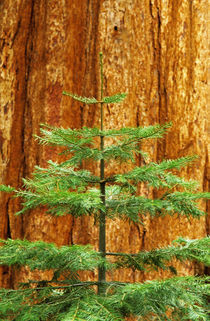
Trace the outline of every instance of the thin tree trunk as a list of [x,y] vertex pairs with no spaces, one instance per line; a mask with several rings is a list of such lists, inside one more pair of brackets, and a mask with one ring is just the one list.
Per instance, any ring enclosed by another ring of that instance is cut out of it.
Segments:
[[[104,55],[104,94],[109,95],[119,92],[127,92],[128,96],[123,104],[105,107],[104,114],[104,128],[116,128],[128,126],[145,126],[156,123],[173,122],[173,127],[162,141],[152,141],[142,144],[142,148],[149,152],[153,161],[184,156],[197,153],[201,158],[194,166],[182,172],[184,177],[196,179],[200,182],[200,190],[204,189],[208,183],[207,132],[206,128],[207,114],[206,92],[207,88],[207,19],[208,5],[206,1],[175,0],[171,1],[151,0],[103,0],[91,0],[87,1],[67,0],[65,2],[37,0],[3,0],[0,4],[0,47],[1,63],[0,86],[1,90],[0,103],[0,169],[2,182],[20,188],[22,177],[30,176],[36,163],[44,167],[48,159],[58,160],[56,150],[38,146],[32,135],[39,133],[39,122],[45,122],[51,125],[78,128],[82,126],[100,126],[100,110],[93,105],[86,107],[66,97],[62,97],[62,89],[82,95],[98,97],[100,91],[98,54],[101,50]],[[18,218],[13,215],[21,207],[20,201],[1,194],[0,204],[1,212],[0,237],[25,238],[32,240],[43,240],[59,244],[90,243],[98,248],[98,229],[89,218],[74,219],[69,216],[54,219],[42,210],[36,210]],[[165,217],[152,220],[145,220],[145,227],[116,221],[107,223],[107,252],[135,252],[167,244],[180,235],[195,238],[205,236],[208,227],[205,218],[199,221]],[[31,275],[28,271],[22,270],[15,273],[9,269],[1,268],[0,279],[0,286],[13,286],[19,281]],[[130,271],[121,271],[107,277],[127,281],[135,281],[155,277],[154,272],[147,275]],[[128,169],[127,164],[120,167],[112,162],[107,169],[107,173],[114,173]],[[194,273],[195,267],[186,265],[180,270],[183,274]],[[142,185],[139,192],[151,196],[157,193]],[[87,165],[99,175],[99,167]],[[92,272],[90,278],[97,277]],[[206,204],[201,204],[204,210]],[[139,159],[139,166],[143,162]],[[166,276],[165,272],[159,276]]]
[[[99,219],[99,251],[104,259],[106,255],[106,214],[105,212],[101,210],[100,212]],[[100,55],[100,88],[101,86],[100,99],[101,103],[100,104],[100,130],[102,131],[104,130],[103,126],[104,120],[104,112],[103,93],[103,56],[101,52]],[[106,190],[105,185],[105,162],[103,158],[100,161],[100,189],[101,201],[105,207],[106,202],[105,191]],[[99,283],[98,288],[98,293],[100,294],[104,293],[105,289],[103,282],[107,281],[106,280],[106,271],[104,266],[100,266],[98,270],[98,279]],[[100,135],[100,149],[103,153],[104,149],[104,136]]]

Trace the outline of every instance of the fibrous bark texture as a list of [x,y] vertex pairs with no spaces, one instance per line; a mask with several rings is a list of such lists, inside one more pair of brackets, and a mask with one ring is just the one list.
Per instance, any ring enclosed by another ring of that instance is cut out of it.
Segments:
[[[0,79],[0,170],[2,183],[20,188],[22,177],[30,176],[35,164],[45,166],[48,159],[59,160],[56,150],[39,146],[32,136],[39,133],[39,123],[44,122],[52,125],[76,128],[99,126],[99,110],[94,106],[85,106],[61,95],[63,90],[70,91],[79,95],[98,96],[100,88],[98,70],[98,54],[100,50],[104,53],[105,96],[120,92],[127,92],[128,96],[123,104],[111,106],[105,110],[105,128],[118,128],[128,126],[144,126],[173,121],[173,127],[162,141],[151,141],[143,144],[141,148],[150,153],[152,161],[158,161],[164,158],[174,158],[194,154],[200,155],[199,161],[192,167],[182,172],[183,177],[197,179],[200,183],[200,190],[205,190],[208,186],[207,127],[207,22],[208,2],[204,0],[81,0],[52,1],[38,0],[2,0],[0,4],[0,62],[1,66]],[[20,201],[12,199],[7,195],[0,195],[0,238],[26,238],[33,241],[41,239],[59,244],[92,243],[97,249],[98,239],[98,229],[89,218],[74,219],[70,216],[54,218],[39,209],[20,217],[13,216],[21,206]],[[191,238],[198,238],[206,235],[208,228],[208,221],[204,217],[200,221],[167,217],[150,220],[146,219],[144,227],[119,221],[107,222],[107,250],[113,252],[137,252],[141,250],[165,245],[181,235]],[[2,267],[0,274],[0,285],[8,287],[27,277],[29,272],[20,270],[16,272]],[[108,277],[126,281],[137,281],[156,276],[152,273],[144,275],[130,271],[121,271]],[[120,168],[115,164],[109,164],[105,173],[114,173],[128,169],[125,164]],[[193,273],[196,267],[185,264],[180,270],[182,274]],[[156,191],[148,191],[145,186],[140,186],[140,193],[156,197]],[[199,204],[206,210],[206,204]],[[97,166],[91,168],[97,172]],[[166,273],[158,275],[164,277]]]

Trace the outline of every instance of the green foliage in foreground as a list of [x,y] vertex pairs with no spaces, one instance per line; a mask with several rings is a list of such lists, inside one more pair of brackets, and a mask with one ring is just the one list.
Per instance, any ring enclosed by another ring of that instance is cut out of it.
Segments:
[[139,320],[189,320],[201,320],[206,321],[208,317],[208,302],[209,289],[208,284],[209,278],[182,277],[180,278],[176,277],[162,281],[148,281],[142,284],[111,283],[107,283],[107,291],[103,296],[97,295],[87,282],[79,283],[75,282],[68,286],[64,286],[56,287],[43,285],[39,286],[34,289],[25,287],[17,291],[4,289],[0,290],[0,319],[6,321],[12,320],[19,321],[33,321],[48,320],[71,321],[75,320],[106,321],[111,321],[124,320],[124,316],[134,315],[138,316]]
[[[188,181],[178,175],[178,171],[196,160],[197,156],[188,156],[171,160],[164,160],[159,163],[149,162],[148,156],[141,148],[141,140],[162,138],[171,125],[170,123],[145,127],[114,129],[103,130],[103,104],[120,103],[127,94],[118,94],[108,97],[103,97],[103,73],[102,56],[100,53],[101,77],[101,99],[82,97],[66,92],[62,93],[84,104],[99,104],[101,112],[101,129],[84,127],[80,129],[58,128],[44,124],[41,128],[41,135],[35,137],[42,144],[62,148],[61,154],[65,154],[66,160],[60,163],[49,161],[46,169],[36,165],[32,178],[23,178],[23,189],[18,189],[0,184],[0,191],[10,193],[15,197],[22,197],[22,209],[17,214],[27,214],[31,209],[44,207],[53,216],[70,215],[76,217],[93,216],[99,228],[99,251],[95,251],[88,245],[57,246],[43,242],[30,242],[26,240],[0,240],[0,265],[9,267],[14,270],[26,268],[32,271],[50,271],[48,279],[28,279],[16,289],[0,289],[0,321],[116,321],[123,320],[128,316],[134,316],[139,320],[153,320],[172,321],[189,320],[204,321],[208,319],[209,277],[176,277],[165,280],[157,280],[131,284],[122,282],[106,282],[106,271],[124,268],[146,272],[153,270],[168,270],[174,274],[178,274],[173,262],[195,261],[204,266],[210,266],[209,238],[190,240],[181,237],[166,247],[135,253],[115,253],[106,251],[106,219],[120,218],[135,224],[144,224],[144,217],[154,218],[169,215],[197,219],[206,214],[198,207],[197,200],[210,198],[210,193],[197,192],[198,183],[192,180]],[[142,182],[149,189],[158,190],[158,198],[150,198],[138,194],[139,186]],[[98,280],[81,281],[80,271],[94,271],[98,269]],[[109,161],[119,163],[119,172],[110,176],[106,175],[106,167]],[[88,162],[95,162],[100,170],[100,176],[82,168]],[[132,170],[126,173],[120,171],[122,161],[133,164]],[[139,155],[146,165],[134,167],[136,160]]]

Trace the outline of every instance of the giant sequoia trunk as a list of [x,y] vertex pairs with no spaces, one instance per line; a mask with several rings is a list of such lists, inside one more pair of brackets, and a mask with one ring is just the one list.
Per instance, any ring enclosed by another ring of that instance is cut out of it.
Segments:
[[[110,95],[120,91],[128,92],[128,96],[124,103],[105,110],[105,127],[141,126],[172,121],[174,126],[162,143],[153,141],[141,147],[151,154],[153,160],[185,156],[191,154],[197,154],[201,157],[196,164],[182,175],[200,181],[200,191],[208,186],[207,167],[208,167],[206,122],[207,116],[206,97],[207,81],[206,77],[207,43],[207,1],[175,0],[171,1],[153,0],[67,0],[63,2],[54,0],[3,0],[0,4],[1,103],[0,110],[0,168],[2,183],[20,187],[22,177],[30,176],[35,164],[44,165],[48,159],[58,160],[55,150],[39,146],[32,135],[39,133],[39,122],[45,122],[52,125],[76,128],[83,126],[99,126],[99,111],[93,106],[86,107],[61,95],[63,89],[82,95],[95,96],[99,95],[98,54],[101,50],[104,54],[105,94]],[[40,209],[19,217],[14,216],[21,206],[20,201],[1,194],[0,205],[0,238],[26,238],[30,240],[43,240],[59,244],[90,243],[97,247],[98,229],[89,218],[75,219],[71,217],[53,218]],[[207,222],[204,217],[200,221],[166,217],[145,221],[145,227],[116,221],[107,225],[107,251],[134,252],[167,244],[180,235],[195,238],[205,236],[207,231]],[[28,271],[19,271],[15,273],[3,267],[0,274],[0,285],[8,287],[23,279]],[[146,275],[129,271],[122,271],[114,276],[118,279],[135,281],[154,277],[154,274]],[[181,272],[185,274],[194,272],[195,267],[186,265]],[[117,169],[109,164],[108,173],[115,173]],[[140,188],[141,193],[148,194],[147,190],[143,184]]]

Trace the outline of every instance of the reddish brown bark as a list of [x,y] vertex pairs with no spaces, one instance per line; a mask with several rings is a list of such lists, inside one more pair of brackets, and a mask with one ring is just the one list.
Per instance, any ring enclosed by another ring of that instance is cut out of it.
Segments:
[[[39,133],[39,122],[46,122],[52,125],[77,128],[84,126],[99,126],[98,111],[94,106],[84,106],[62,95],[62,89],[82,95],[97,96],[99,92],[98,59],[99,50],[104,52],[105,95],[121,92],[127,92],[128,96],[123,104],[111,106],[105,110],[105,128],[144,125],[173,121],[173,127],[163,141],[151,141],[143,144],[144,149],[151,153],[151,159],[155,161],[164,158],[173,158],[195,153],[201,156],[196,165],[182,172],[184,177],[196,179],[201,183],[200,191],[208,185],[207,132],[206,126],[207,116],[206,92],[207,86],[207,5],[205,1],[191,1],[185,0],[165,1],[157,0],[129,1],[96,0],[86,1],[70,0],[63,2],[38,0],[3,0],[0,5],[1,96],[0,123],[0,167],[2,182],[20,188],[22,177],[30,176],[35,164],[46,165],[47,159],[57,160],[56,150],[40,147],[34,139],[33,134]],[[97,228],[89,218],[75,220],[69,216],[61,218],[53,218],[39,209],[21,217],[15,217],[14,213],[20,208],[20,202],[2,194],[0,202],[1,213],[0,238],[26,238],[32,240],[41,239],[59,244],[90,243],[97,247]],[[199,221],[182,219],[167,218],[145,221],[145,228],[116,221],[108,224],[107,230],[108,238],[107,242],[108,250],[132,252],[167,244],[181,234],[193,238],[205,236],[209,224],[204,218]],[[6,268],[1,268],[0,285],[10,286],[22,279],[25,272],[19,272],[15,274]],[[128,271],[122,271],[115,274],[118,279],[136,281],[146,277],[153,278],[153,274],[145,276]],[[193,273],[195,266],[183,266],[182,273]],[[114,164],[109,164],[107,172],[116,172],[120,169]],[[153,191],[149,191],[142,185],[141,192],[152,196]],[[126,170],[126,165],[120,170]],[[206,204],[200,204],[204,209]]]

